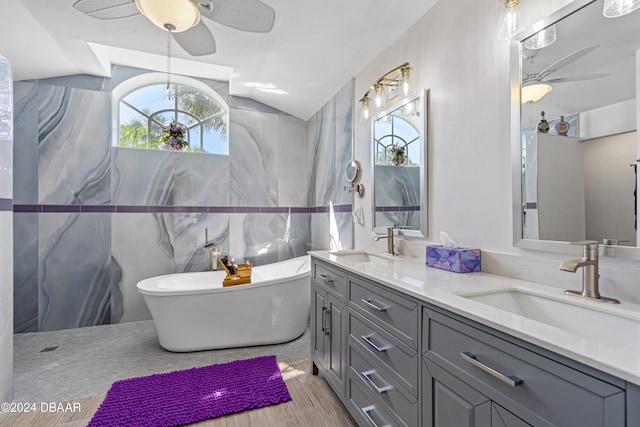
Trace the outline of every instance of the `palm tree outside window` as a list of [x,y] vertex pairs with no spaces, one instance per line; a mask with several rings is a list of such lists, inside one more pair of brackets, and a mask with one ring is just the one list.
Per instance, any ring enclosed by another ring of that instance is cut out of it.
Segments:
[[207,93],[184,84],[174,83],[167,89],[166,84],[158,83],[136,88],[120,98],[118,105],[118,147],[164,150],[169,148],[160,140],[164,126],[171,122],[179,122],[187,126],[187,138],[189,145],[184,151],[218,154],[228,154],[228,113],[227,108]]

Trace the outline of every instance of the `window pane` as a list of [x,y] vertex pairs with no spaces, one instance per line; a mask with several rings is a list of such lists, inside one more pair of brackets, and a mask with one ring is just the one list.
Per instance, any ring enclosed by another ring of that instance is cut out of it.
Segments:
[[166,85],[162,84],[155,84],[157,85],[146,86],[135,91],[123,98],[123,100],[135,107],[146,113],[149,113],[161,110],[174,109],[174,102],[168,99],[167,94]]
[[420,158],[421,160],[420,151],[420,142],[415,141],[408,145],[406,166],[410,166],[419,167],[421,163]]
[[190,145],[182,151],[217,153],[215,154],[228,154],[227,129],[227,112],[212,97],[195,89],[177,84],[171,85],[170,91],[165,90],[167,86],[163,83],[143,87],[130,93],[122,99],[119,104],[120,113],[119,117],[120,139],[117,144],[128,147],[168,150],[168,146],[160,140],[165,125],[176,120],[188,127],[186,138]]
[[141,115],[126,105],[121,103],[120,108],[119,143],[119,147],[140,148],[147,148],[147,117]]
[[214,115],[222,110],[218,104],[210,97],[192,88],[183,86],[178,86],[178,108],[189,113],[199,120],[204,120]]
[[226,134],[226,122],[223,115],[222,117],[213,118],[203,122],[204,131],[203,146],[205,152],[215,154],[228,154]]
[[155,121],[151,123],[150,130],[150,148],[154,149],[169,150],[168,146],[160,140],[164,126],[159,125]]

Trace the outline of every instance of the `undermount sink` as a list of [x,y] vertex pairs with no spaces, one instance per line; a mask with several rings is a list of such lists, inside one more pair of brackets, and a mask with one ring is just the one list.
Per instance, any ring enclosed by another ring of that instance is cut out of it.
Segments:
[[329,252],[329,254],[351,262],[370,262],[383,260],[387,261],[392,260],[397,257],[387,254],[377,253],[365,251],[343,250],[341,251],[333,251]]
[[578,334],[583,337],[597,341],[628,344],[630,340],[640,340],[640,313],[609,306],[599,307],[600,302],[583,301],[578,298],[562,294],[562,290],[558,289],[558,295],[548,295],[520,289],[508,289],[506,290],[494,290],[482,293],[464,294],[458,294],[468,299],[533,320]]

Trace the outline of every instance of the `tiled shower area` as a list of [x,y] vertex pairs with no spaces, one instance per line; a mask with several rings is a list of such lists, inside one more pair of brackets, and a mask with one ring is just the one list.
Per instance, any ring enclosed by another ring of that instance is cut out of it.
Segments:
[[210,241],[220,243],[224,254],[259,265],[303,255],[309,250],[352,247],[351,193],[343,191],[345,163],[351,159],[351,128],[352,86],[351,82],[333,96],[319,112],[306,122],[257,102],[229,95],[227,83],[197,79],[215,90],[229,104],[229,155],[156,151],[114,147],[112,89],[125,80],[149,71],[115,66],[110,79],[83,75],[15,83],[15,127],[13,204],[15,333],[53,330],[150,319],[146,306],[136,290],[137,281],[161,274],[207,270],[204,248],[206,228]]

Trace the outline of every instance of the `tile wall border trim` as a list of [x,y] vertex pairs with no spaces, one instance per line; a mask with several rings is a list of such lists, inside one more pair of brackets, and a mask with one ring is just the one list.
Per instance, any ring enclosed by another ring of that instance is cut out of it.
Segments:
[[13,211],[14,207],[12,199],[2,198],[0,198],[0,211]]
[[11,199],[0,199],[0,210],[4,210],[22,213],[212,213],[241,214],[254,213],[287,214],[330,213],[332,209],[334,213],[352,213],[352,204],[305,207],[272,207],[230,206],[185,206],[163,205],[66,205],[44,204],[13,204]]

